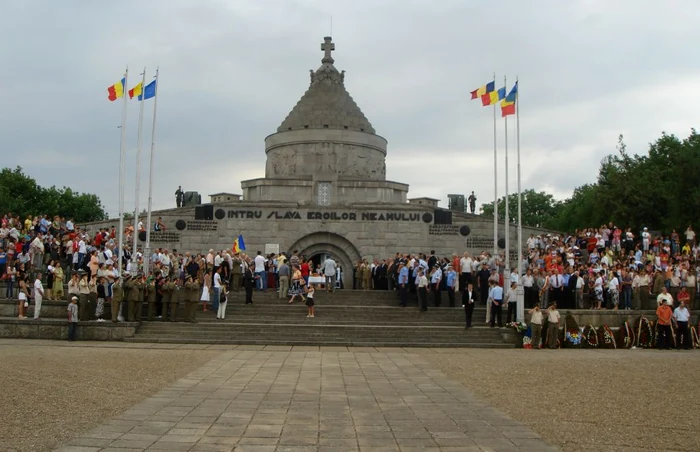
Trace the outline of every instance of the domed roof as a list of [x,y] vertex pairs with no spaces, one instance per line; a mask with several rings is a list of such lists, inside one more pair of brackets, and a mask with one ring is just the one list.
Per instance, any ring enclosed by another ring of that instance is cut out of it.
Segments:
[[326,52],[321,65],[317,71],[310,70],[310,85],[308,89],[276,131],[281,132],[289,130],[330,128],[335,129],[347,129],[375,134],[375,130],[344,87],[344,81],[345,71],[339,72],[333,65],[334,61],[330,52],[336,49],[331,37],[325,37],[320,49]]

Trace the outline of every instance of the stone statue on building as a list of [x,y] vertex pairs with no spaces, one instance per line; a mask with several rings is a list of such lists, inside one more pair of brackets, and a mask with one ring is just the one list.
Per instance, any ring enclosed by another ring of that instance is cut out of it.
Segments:
[[473,215],[475,212],[477,199],[474,193],[474,191],[472,191],[470,197],[469,195],[468,200],[470,211]]
[[179,208],[183,207],[183,204],[185,192],[182,190],[181,186],[179,186],[175,193],[176,199],[176,204],[177,208]]

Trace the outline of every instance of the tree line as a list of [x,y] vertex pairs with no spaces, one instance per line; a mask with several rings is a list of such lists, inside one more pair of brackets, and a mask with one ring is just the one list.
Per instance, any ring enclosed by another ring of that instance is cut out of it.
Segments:
[[23,221],[28,215],[47,215],[52,216],[57,215],[68,218],[72,218],[77,222],[97,221],[106,219],[107,215],[98,196],[93,194],[75,192],[69,187],[58,188],[54,186],[48,187],[42,187],[31,177],[24,174],[22,168],[18,166],[14,170],[6,167],[0,173],[0,216],[11,212],[14,216],[18,214]]
[[[522,194],[522,221],[523,225],[570,232],[581,228],[598,227],[604,223],[612,222],[621,227],[631,227],[634,232],[646,227],[669,234],[673,228],[683,230],[700,219],[700,137],[694,128],[686,139],[664,133],[642,154],[630,154],[621,134],[618,141],[616,153],[606,156],[601,162],[596,181],[576,188],[570,198],[558,201],[550,194],[526,189]],[[517,194],[510,194],[509,199],[509,217],[511,222],[517,222]],[[498,201],[499,219],[505,219],[505,196]],[[481,212],[485,215],[493,215],[493,202],[482,205]]]

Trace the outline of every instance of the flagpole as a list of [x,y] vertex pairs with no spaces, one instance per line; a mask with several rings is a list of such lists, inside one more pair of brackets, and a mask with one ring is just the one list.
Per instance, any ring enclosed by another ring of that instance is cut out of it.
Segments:
[[141,172],[141,152],[142,132],[144,105],[145,101],[144,97],[145,79],[146,69],[145,66],[142,74],[141,91],[141,102],[139,116],[139,123],[137,135],[136,175],[135,188],[134,227],[132,257],[132,262],[133,266],[132,273],[138,273],[138,264],[137,249],[139,230],[138,228],[139,214],[140,176]]
[[127,94],[126,90],[128,85],[128,66],[126,67],[124,78],[124,84],[122,92],[123,104],[120,143],[120,156],[119,179],[119,224],[118,245],[119,249],[118,258],[118,263],[117,267],[120,278],[122,274],[123,256],[123,245],[124,223],[124,194],[125,152],[127,103],[126,98]]
[[155,81],[154,106],[153,113],[152,133],[150,153],[149,176],[148,198],[146,231],[146,241],[144,255],[144,273],[148,275],[150,262],[150,245],[151,223],[152,199],[153,175],[156,123],[157,101],[159,78],[159,69],[158,66],[156,70]]
[[522,208],[521,175],[520,146],[520,131],[519,112],[520,108],[519,99],[519,82],[516,76],[516,84],[517,88],[516,95],[516,138],[517,160],[517,179],[518,201],[518,261],[517,267],[519,276],[517,310],[517,317],[519,322],[524,322],[524,291],[522,285],[522,276],[523,272],[522,265],[523,261],[522,224]]
[[[496,106],[494,103],[493,110],[493,122],[494,144],[494,207],[493,211],[494,219],[494,231],[493,254],[493,258],[496,258],[498,251],[498,201],[497,172],[497,140],[496,117]],[[495,84],[496,76],[494,72],[494,86]]]
[[[510,234],[509,209],[509,189],[508,185],[509,177],[508,150],[508,118],[506,115],[504,124],[505,134],[505,207],[504,218],[505,240],[504,272],[504,289],[507,290],[510,288],[510,258],[509,254],[510,248],[510,242],[509,238]],[[507,86],[506,76],[504,76],[504,87]]]

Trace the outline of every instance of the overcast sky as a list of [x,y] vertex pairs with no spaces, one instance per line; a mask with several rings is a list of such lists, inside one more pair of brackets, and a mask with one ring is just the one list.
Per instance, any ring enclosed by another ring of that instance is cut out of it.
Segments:
[[[118,182],[120,102],[108,102],[106,88],[120,79],[126,65],[130,68],[129,88],[137,83],[142,67],[147,66],[147,82],[160,67],[153,208],[173,207],[176,186],[200,192],[206,202],[209,194],[222,191],[241,193],[240,181],[265,176],[264,138],[276,129],[308,87],[310,70],[320,66],[320,45],[333,23],[335,67],[346,72],[346,87],[379,134],[388,140],[387,179],[410,184],[409,197],[436,197],[447,207],[446,194],[475,191],[480,203],[493,200],[493,148],[492,111],[469,99],[469,93],[497,75],[498,86],[506,74],[509,86],[520,78],[522,175],[523,188],[549,191],[559,198],[568,197],[575,187],[595,180],[601,158],[614,151],[618,135],[623,133],[630,152],[641,152],[664,131],[685,137],[696,123],[700,101],[700,66],[696,50],[700,35],[700,2],[635,0],[526,1],[410,0],[181,0],[123,1],[31,0],[0,5],[0,83],[0,149],[4,166],[21,166],[43,186],[57,185],[98,194],[111,215],[118,213]],[[129,102],[127,128],[127,210],[133,210],[138,102]],[[142,163],[141,206],[146,206],[152,111],[152,101],[146,103]],[[516,188],[515,119],[509,122],[511,191]],[[498,120],[499,194],[504,192],[503,120]]]

